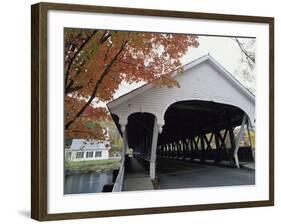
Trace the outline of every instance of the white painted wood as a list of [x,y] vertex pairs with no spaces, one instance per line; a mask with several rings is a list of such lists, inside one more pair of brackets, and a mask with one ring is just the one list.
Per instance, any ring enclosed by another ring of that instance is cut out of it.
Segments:
[[237,138],[235,144],[234,155],[233,155],[235,160],[235,164],[237,168],[240,168],[238,154],[240,143],[241,140],[244,133],[244,129],[247,117],[246,113],[245,115],[244,113],[241,126],[238,137]]
[[118,192],[122,191],[123,187],[124,178],[125,168],[125,160],[126,154],[128,150],[128,146],[127,131],[126,124],[124,121],[121,125],[121,129],[123,136],[123,147],[121,155],[121,162],[118,174],[114,184],[112,192]]
[[124,178],[125,166],[124,168],[125,162],[125,158],[123,157],[121,162],[119,171],[114,184],[112,192],[118,192],[122,191],[123,187]]
[[150,176],[151,180],[154,180],[156,176],[156,170],[155,172],[156,166],[156,152],[157,148],[158,134],[158,128],[157,119],[155,116],[154,121],[153,134],[151,147],[150,162]]
[[210,55],[206,55],[184,66],[184,74],[175,74],[174,78],[180,84],[180,88],[175,87],[171,88],[164,87],[160,88],[149,84],[143,86],[107,104],[112,114],[118,115],[120,121],[126,122],[129,115],[138,112],[145,112],[153,114],[157,117],[158,124],[165,124],[164,115],[169,106],[178,101],[199,100],[226,104],[238,107],[246,113],[251,122],[251,126],[254,126],[255,120],[255,97],[240,83],[216,61],[210,56]]
[[127,154],[128,146],[127,134],[126,125],[123,129],[123,145],[122,154],[122,158],[125,158],[126,152]]
[[[109,141],[91,140],[83,139],[73,139],[70,147],[65,149],[65,158],[70,161],[79,161],[100,160],[104,160],[109,159],[109,155],[110,143]],[[97,153],[100,156],[96,156]],[[81,155],[81,157],[77,156]]]

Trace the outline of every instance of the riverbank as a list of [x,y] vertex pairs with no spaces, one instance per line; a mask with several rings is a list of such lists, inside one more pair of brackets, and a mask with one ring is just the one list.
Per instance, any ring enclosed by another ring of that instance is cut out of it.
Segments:
[[93,160],[91,161],[66,161],[65,164],[65,174],[70,174],[87,173],[89,172],[100,173],[112,171],[115,169],[119,169],[120,165],[120,160]]

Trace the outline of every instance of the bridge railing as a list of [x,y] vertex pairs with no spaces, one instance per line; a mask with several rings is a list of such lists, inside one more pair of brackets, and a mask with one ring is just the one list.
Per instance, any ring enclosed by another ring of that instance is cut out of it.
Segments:
[[[159,151],[157,156],[159,157],[177,159],[184,159],[182,160],[189,159],[197,159],[208,160],[229,161],[229,159],[233,157],[233,149],[229,148],[223,150],[214,149],[210,150],[192,150],[180,151],[179,153],[175,152],[169,152]],[[250,146],[241,146],[243,147],[239,147],[238,156],[240,161],[243,162],[252,162],[254,161],[254,157],[252,149]]]
[[113,187],[112,192],[118,192],[122,191],[124,178],[125,168],[125,157],[123,157],[121,161],[120,168],[117,176]]

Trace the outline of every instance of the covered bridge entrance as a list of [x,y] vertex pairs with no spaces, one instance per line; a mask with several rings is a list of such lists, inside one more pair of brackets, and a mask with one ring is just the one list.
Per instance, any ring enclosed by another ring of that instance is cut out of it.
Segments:
[[[132,148],[134,157],[143,162],[149,167],[149,175],[151,180],[155,179],[157,175],[156,170],[157,159],[162,159],[161,163],[167,159],[174,159],[184,161],[212,162],[214,164],[227,163],[240,168],[240,162],[246,160],[246,161],[253,160],[251,148],[249,148],[239,151],[239,146],[244,132],[255,128],[255,96],[252,94],[215,60],[210,55],[206,55],[184,66],[184,73],[175,73],[173,77],[179,83],[180,87],[169,88],[165,87],[157,87],[150,84],[145,85],[109,103],[108,107],[117,126],[123,137],[124,146],[123,151],[123,158]],[[123,184],[120,178],[117,184]],[[115,189],[123,189],[120,186]]]

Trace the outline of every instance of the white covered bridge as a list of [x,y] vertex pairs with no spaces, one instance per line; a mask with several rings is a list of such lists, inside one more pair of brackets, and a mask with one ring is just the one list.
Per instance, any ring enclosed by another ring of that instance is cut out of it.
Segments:
[[[155,170],[157,158],[164,157],[184,160],[188,159],[192,160],[196,159],[201,161],[212,160],[216,163],[223,161],[228,161],[239,168],[239,144],[244,132],[245,126],[255,128],[255,96],[250,92],[237,80],[213,58],[209,55],[206,55],[184,66],[183,72],[174,74],[173,77],[179,84],[181,88],[175,87],[172,88],[162,87],[161,88],[151,84],[147,84],[108,103],[107,105],[116,124],[123,137],[124,146],[123,159],[129,148],[133,149],[135,155],[149,164],[150,179],[154,180],[157,174]],[[122,186],[124,166],[120,170],[115,189],[121,190]],[[230,149],[225,145],[226,138],[229,138],[231,145]],[[240,126],[238,135],[234,136],[234,128]],[[215,142],[215,146],[211,142]]]

